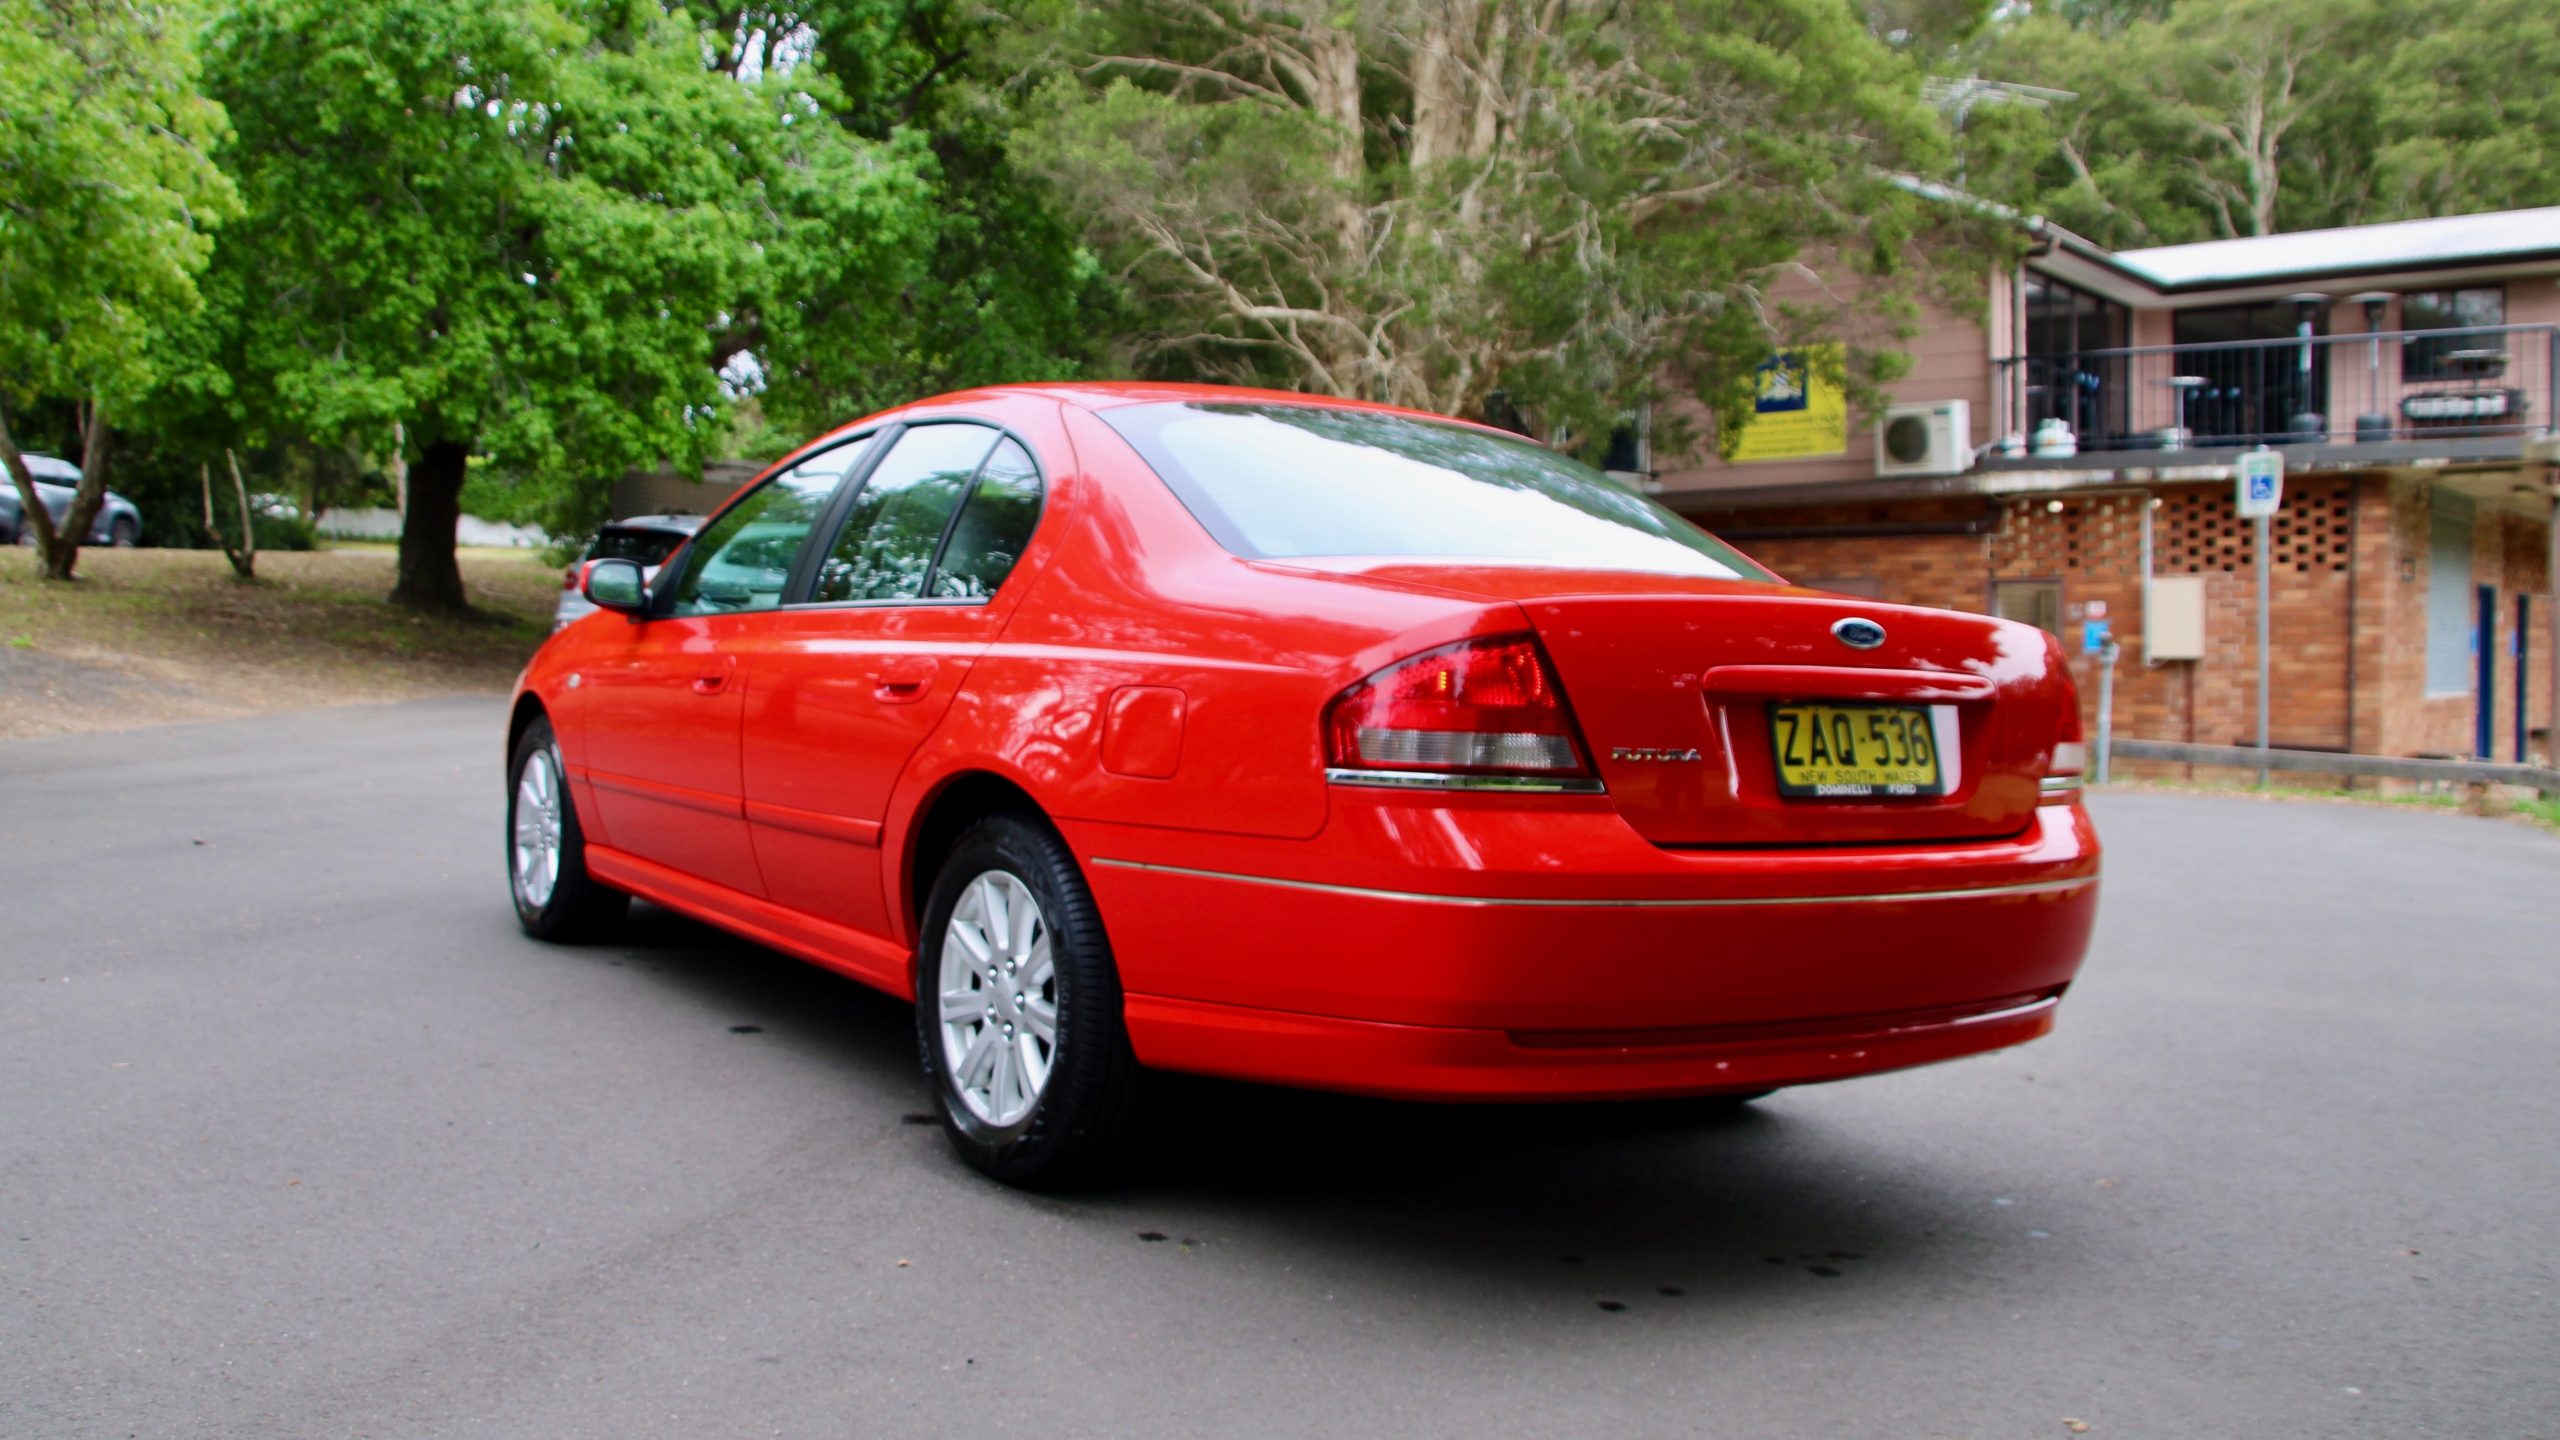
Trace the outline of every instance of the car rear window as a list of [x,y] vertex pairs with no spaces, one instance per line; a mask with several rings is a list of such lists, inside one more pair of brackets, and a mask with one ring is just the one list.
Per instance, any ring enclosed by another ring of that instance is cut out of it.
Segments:
[[642,527],[607,527],[598,534],[590,553],[590,559],[625,559],[647,566],[658,566],[688,536],[678,532]]
[[1136,405],[1102,411],[1104,421],[1133,446],[1225,549],[1250,558],[1333,557],[1426,558],[1679,574],[1764,581],[1775,578],[1721,541],[1587,465],[1527,440],[1407,416],[1313,406],[1197,402]]

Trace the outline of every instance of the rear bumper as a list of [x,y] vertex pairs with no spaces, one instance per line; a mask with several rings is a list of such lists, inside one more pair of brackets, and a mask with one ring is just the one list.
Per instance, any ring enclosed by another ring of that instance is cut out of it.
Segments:
[[1528,1032],[1398,1025],[1131,996],[1128,1021],[1143,1059],[1159,1068],[1407,1099],[1452,1100],[1595,1100],[1764,1091],[1923,1065],[2023,1043],[2050,1031],[2061,996],[2056,992],[1932,1010],[1762,1026],[1744,1025],[1641,1032]]
[[1604,806],[1529,808],[1476,799],[1337,796],[1327,832],[1311,842],[1244,842],[1128,827],[1069,827],[1120,960],[1132,1040],[1142,1060],[1165,1068],[1384,1095],[1449,1098],[1586,1098],[1757,1090],[1923,1064],[2023,1042],[2046,1033],[2087,948],[2097,903],[2098,843],[2078,804],[2041,805],[2028,831],[2010,840],[1876,850],[1675,852],[1645,844]]

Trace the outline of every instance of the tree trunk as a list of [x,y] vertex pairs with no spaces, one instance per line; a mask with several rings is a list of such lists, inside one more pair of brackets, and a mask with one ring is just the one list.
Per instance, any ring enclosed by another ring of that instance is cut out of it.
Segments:
[[92,401],[82,411],[82,475],[60,525],[44,538],[42,570],[47,579],[71,580],[82,542],[86,539],[105,500],[110,432],[97,405]]
[[470,609],[459,573],[456,552],[459,493],[465,477],[469,446],[462,442],[441,440],[425,445],[418,461],[409,473],[409,503],[401,531],[397,582],[389,597],[391,604],[422,611],[464,614]]

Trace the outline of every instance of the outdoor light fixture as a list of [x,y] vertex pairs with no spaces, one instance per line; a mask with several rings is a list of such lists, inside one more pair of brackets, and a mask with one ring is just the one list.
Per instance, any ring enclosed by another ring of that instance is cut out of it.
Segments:
[[[2331,298],[2322,292],[2302,292],[2284,298],[2297,307],[2297,334],[2301,342],[2299,352],[2299,389],[2297,401],[2307,407],[2311,395],[2314,364],[2314,342],[2319,311]],[[2294,413],[2289,422],[2290,437],[2296,440],[2313,440],[2324,438],[2326,433],[2325,415],[2305,408]]]
[[2367,409],[2357,418],[2356,437],[2359,443],[2385,442],[2392,437],[2394,426],[2391,418],[2380,405],[2380,339],[2386,307],[2393,297],[2391,292],[2368,291],[2350,297],[2350,302],[2362,305],[2368,322],[2369,375]]

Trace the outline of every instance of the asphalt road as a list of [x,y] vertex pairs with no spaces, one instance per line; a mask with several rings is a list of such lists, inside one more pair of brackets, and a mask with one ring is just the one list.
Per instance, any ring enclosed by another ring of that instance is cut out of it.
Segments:
[[2507,823],[2378,808],[2142,794],[2097,802],[2111,854],[2098,947],[2054,1038],[2009,1054],[1777,1097],[1723,1122],[1671,1108],[1444,1110],[1200,1086],[1154,1174],[1118,1193],[1061,1200],[1006,1193],[963,1169],[924,1125],[902,1006],[651,909],[614,946],[550,949],[519,937],[503,893],[498,705],[474,700],[322,712],[0,746],[0,1437],[1347,1435],[2053,1436],[2275,1436],[2550,1435],[2560,1428],[2560,839]]

